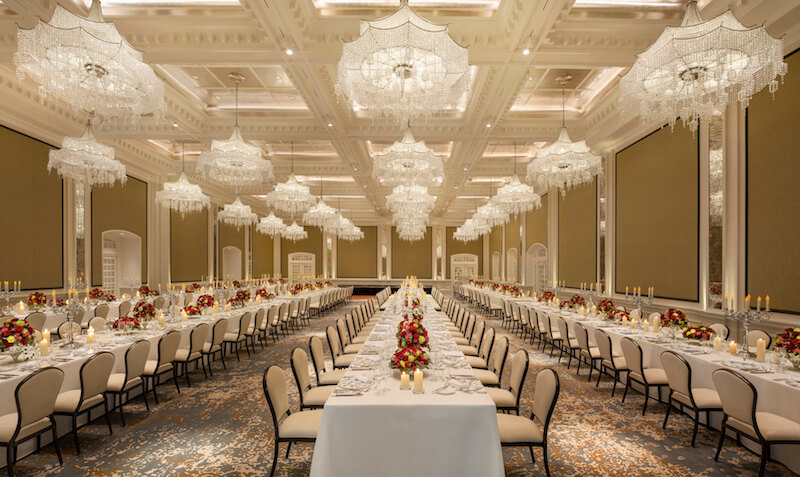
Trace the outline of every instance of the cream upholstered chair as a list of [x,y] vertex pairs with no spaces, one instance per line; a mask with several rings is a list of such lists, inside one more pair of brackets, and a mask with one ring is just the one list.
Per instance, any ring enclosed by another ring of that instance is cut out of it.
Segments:
[[167,305],[167,301],[165,297],[161,296],[159,296],[154,300],[153,304],[154,308],[163,310],[166,309]]
[[146,340],[138,340],[129,346],[125,353],[125,371],[122,373],[112,373],[109,377],[106,390],[112,397],[112,410],[118,407],[122,426],[126,426],[123,407],[124,403],[123,399],[123,395],[129,395],[130,391],[138,387],[142,387],[142,397],[145,403],[147,409],[149,412],[149,404],[143,383],[142,376],[150,349],[150,342]]
[[72,330],[73,336],[76,337],[80,335],[82,331],[81,325],[73,321],[74,322],[64,322],[58,326],[57,332],[59,337],[63,339],[69,339],[70,331],[70,327]]
[[569,356],[568,365],[568,370],[571,366],[571,362],[572,360],[580,350],[579,343],[575,337],[571,337],[568,323],[564,319],[559,316],[555,318],[557,331],[562,338],[559,355],[559,363],[564,351],[567,351]]
[[595,329],[595,340],[602,359],[600,365],[600,370],[596,386],[598,386],[603,375],[603,371],[606,370],[613,374],[612,398],[614,395],[617,383],[620,379],[620,373],[628,371],[628,366],[624,357],[615,354],[613,350],[613,345],[611,339],[605,331],[601,329]]
[[280,326],[280,331],[282,331],[285,337],[287,335],[287,331],[289,324],[289,319],[288,315],[289,307],[289,302],[285,302],[280,305],[278,313],[278,318]]
[[105,303],[97,306],[94,311],[94,316],[99,316],[100,317],[107,318],[109,311],[109,305]]
[[513,411],[519,416],[519,405],[522,391],[529,366],[529,356],[527,350],[519,350],[512,356],[511,365],[511,374],[508,389],[492,388],[491,387],[486,389],[490,397],[494,400],[497,410],[505,412]]
[[355,344],[349,342],[349,336],[345,322],[341,319],[338,319],[336,323],[337,330],[339,334],[340,341],[343,347],[343,354],[357,354],[360,350],[363,344]]
[[648,402],[651,397],[649,391],[651,386],[655,386],[658,393],[658,401],[661,402],[661,391],[662,387],[668,387],[667,377],[664,369],[653,367],[644,367],[643,362],[643,353],[639,344],[629,337],[623,337],[620,342],[620,346],[627,365],[629,370],[627,374],[625,389],[623,395],[622,402],[624,402],[628,390],[631,386],[632,381],[642,384],[644,387],[644,401],[642,415],[645,415]]
[[319,385],[312,388],[309,372],[309,367],[308,356],[304,350],[300,348],[295,348],[292,352],[290,358],[292,370],[299,391],[300,399],[300,409],[307,409],[322,408],[328,398],[336,387],[335,385]]
[[271,415],[275,431],[273,464],[270,473],[270,477],[274,476],[277,464],[280,443],[288,442],[286,457],[288,458],[292,442],[315,442],[323,413],[322,409],[303,411],[293,414],[290,408],[287,383],[283,370],[274,364],[266,370],[263,376],[263,388]]
[[46,315],[42,312],[33,312],[26,316],[25,319],[30,325],[34,330],[43,331],[43,327],[45,323],[46,319]]
[[662,428],[666,429],[667,423],[673,404],[677,404],[682,413],[686,407],[694,413],[690,415],[694,422],[691,446],[695,446],[699,422],[699,413],[706,412],[706,422],[710,423],[710,412],[722,411],[722,405],[717,390],[707,388],[691,387],[692,377],[692,370],[690,365],[684,357],[672,351],[663,351],[661,355],[661,361],[669,383],[669,395],[667,401],[668,405]]
[[508,353],[509,342],[507,337],[503,336],[497,340],[497,343],[494,347],[494,359],[492,360],[488,369],[477,369],[473,370],[476,376],[484,386],[499,387]]
[[576,338],[580,350],[577,369],[577,374],[579,374],[581,365],[582,362],[586,362],[589,367],[589,374],[587,378],[587,382],[591,380],[592,373],[595,368],[599,369],[598,364],[601,359],[599,350],[596,346],[592,346],[589,340],[588,331],[582,323],[576,322],[575,321],[574,326]]
[[159,377],[165,373],[172,372],[174,384],[178,393],[180,393],[180,389],[178,381],[177,369],[173,364],[178,349],[182,338],[180,332],[176,330],[171,330],[160,337],[158,344],[156,360],[146,360],[143,374],[145,393],[149,386],[157,405],[158,399],[156,391],[156,387],[160,384]]
[[211,365],[214,355],[219,353],[221,362],[224,370],[226,367],[222,346],[224,337],[227,332],[228,324],[228,318],[223,318],[215,322],[212,329],[212,335],[210,343],[204,341],[201,350],[201,356],[204,357],[208,365],[208,371],[213,377],[213,369]]
[[48,431],[52,431],[53,442],[60,465],[63,461],[58,443],[56,423],[53,414],[56,400],[64,378],[64,373],[60,368],[46,367],[38,370],[28,376],[17,385],[15,392],[16,412],[0,416],[0,446],[6,447],[8,477],[13,477],[13,465],[16,460],[16,449],[19,444],[42,434]]
[[714,323],[708,326],[719,337],[723,340],[727,340],[729,335],[729,328],[725,324],[721,323]]
[[[497,413],[497,420],[501,446],[506,447],[528,447],[533,461],[535,459],[533,453],[533,447],[541,447],[543,451],[543,457],[546,475],[550,476],[547,448],[547,435],[551,419],[560,391],[560,384],[557,372],[550,368],[545,368],[537,374],[533,406],[533,412],[530,418],[516,415]],[[541,423],[542,427],[536,424],[535,419]]]
[[473,369],[487,369],[489,360],[495,341],[495,336],[496,332],[494,328],[490,328],[483,333],[483,334],[480,346],[476,355],[472,356],[469,355],[465,356],[468,362]]
[[90,327],[97,331],[101,331],[105,330],[106,326],[106,318],[97,316],[89,320],[88,324],[87,329]]
[[348,368],[344,368],[329,370],[325,370],[323,342],[318,336],[311,336],[309,340],[308,344],[313,366],[315,371],[316,378],[318,385],[336,385],[342,379]]
[[349,367],[353,360],[358,355],[354,354],[343,354],[341,344],[339,337],[338,332],[333,326],[328,326],[326,329],[326,334],[333,362],[334,368],[345,368]]
[[767,350],[770,347],[772,340],[771,336],[766,332],[762,330],[758,329],[752,329],[748,331],[746,337],[746,341],[750,350],[755,350],[757,347],[757,343],[758,339],[763,339],[765,342]]
[[119,315],[120,317],[127,316],[131,311],[133,307],[133,306],[131,302],[126,300],[126,301],[121,302],[119,306]]
[[270,328],[272,339],[273,337],[273,343],[277,343],[278,335],[280,328],[279,305],[272,305],[269,309],[267,313],[267,321]]
[[454,336],[454,340],[457,345],[462,346],[469,346],[471,337],[476,325],[476,315],[471,314],[466,317],[465,325],[463,331],[460,336]]
[[263,350],[265,348],[264,341],[266,340],[267,320],[267,316],[266,309],[262,307],[255,313],[253,323],[251,330],[248,330],[248,338],[253,339],[253,348],[257,336],[258,338]]
[[236,353],[237,361],[240,361],[239,348],[240,343],[244,343],[248,356],[250,356],[250,351],[247,346],[246,332],[248,329],[252,321],[252,312],[244,312],[239,320],[239,326],[237,332],[229,332],[224,335],[223,344],[223,352],[226,352],[226,346],[230,346]]
[[110,352],[101,352],[90,356],[80,367],[80,388],[59,393],[55,402],[54,415],[70,416],[72,421],[72,432],[77,455],[80,453],[77,419],[81,414],[88,413],[93,409],[103,406],[105,410],[105,418],[109,430],[109,434],[113,434],[108,406],[105,393],[108,380],[113,369],[116,357]]
[[475,326],[471,335],[469,345],[459,345],[459,348],[469,361],[472,358],[484,358],[483,366],[476,366],[484,368],[486,367],[485,356],[480,356],[480,349],[486,330],[486,321],[481,319]]
[[203,369],[204,376],[207,377],[205,363],[202,358],[202,351],[206,342],[209,333],[210,327],[207,323],[198,323],[190,332],[190,334],[188,346],[179,348],[175,355],[175,359],[173,363],[178,369],[178,374],[182,370],[187,382],[187,385],[191,387],[191,382],[189,376],[188,365],[193,362],[196,363],[199,361]]
[[359,336],[356,324],[352,314],[349,313],[345,315],[345,319],[348,331],[348,333],[350,336],[351,343],[356,344],[362,344],[366,341],[367,335]]
[[718,460],[724,441],[726,429],[731,429],[738,435],[743,435],[761,444],[761,462],[759,476],[763,476],[770,457],[771,446],[777,444],[800,444],[800,423],[776,414],[757,410],[758,393],[754,385],[739,373],[726,369],[717,369],[711,375],[720,397],[723,410],[723,417],[718,446],[714,460]]

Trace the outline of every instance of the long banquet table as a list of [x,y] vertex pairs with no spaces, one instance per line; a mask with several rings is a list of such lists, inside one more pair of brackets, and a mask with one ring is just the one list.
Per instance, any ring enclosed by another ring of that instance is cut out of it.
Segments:
[[[400,380],[394,374],[388,380],[388,388],[377,382],[362,395],[350,396],[332,394],[326,403],[314,450],[311,477],[382,477],[415,475],[441,477],[470,475],[488,477],[504,475],[503,461],[496,421],[496,408],[493,401],[481,387],[477,392],[456,392],[451,395],[435,394],[435,390],[443,386],[444,382],[425,377],[424,394],[417,394],[399,389]],[[366,344],[389,346],[392,353],[396,345],[394,334],[398,317],[394,310],[395,294],[388,302],[387,311],[378,313],[379,320],[353,364],[347,371],[342,381],[353,378],[368,379],[372,372],[353,369],[360,357],[373,358],[365,353]],[[442,342],[441,347],[457,351],[447,351],[447,356],[464,359],[444,325],[447,315],[433,311],[435,302],[428,294],[424,301],[425,311],[423,323],[431,336]],[[468,365],[458,373],[474,374]]]

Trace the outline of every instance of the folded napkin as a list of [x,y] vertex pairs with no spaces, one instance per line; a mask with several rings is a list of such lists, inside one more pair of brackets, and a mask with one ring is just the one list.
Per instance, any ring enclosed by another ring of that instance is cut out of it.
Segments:
[[447,386],[458,390],[464,392],[471,392],[478,391],[482,389],[482,384],[477,380],[463,380],[451,379],[447,381]]

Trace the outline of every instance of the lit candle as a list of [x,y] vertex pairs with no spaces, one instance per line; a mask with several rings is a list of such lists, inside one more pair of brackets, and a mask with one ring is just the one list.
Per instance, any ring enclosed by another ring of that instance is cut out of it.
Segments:
[[731,355],[735,355],[737,352],[737,345],[734,341],[730,341],[729,346],[729,351]]
[[158,310],[157,317],[157,318],[159,325],[164,326],[165,322],[165,316],[162,310]]
[[414,373],[414,392],[417,393],[422,393],[423,391],[423,371],[419,369],[417,369]]
[[188,320],[188,315],[186,311],[185,310],[181,310],[181,319],[185,321]]
[[761,310],[761,298],[759,295],[757,298],[757,312],[760,312]]
[[770,310],[770,297],[768,294],[766,297],[766,311],[769,312]]
[[49,343],[48,341],[43,339],[39,344],[40,348],[40,352],[41,356],[47,356],[49,353]]
[[94,343],[95,333],[95,329],[91,326],[90,326],[87,331],[87,343]]
[[24,313],[25,309],[25,307],[24,303],[20,300],[18,304],[18,308],[20,313]]
[[401,374],[401,385],[400,389],[402,390],[406,390],[410,389],[410,379],[408,374],[406,371],[402,371]]
[[637,322],[636,318],[633,318],[630,323],[630,327],[632,328],[636,328]]
[[50,333],[49,329],[45,328],[42,333],[43,340],[49,342],[50,342],[51,333]]
[[56,293],[54,289],[53,288],[52,293],[53,300],[55,303]]
[[717,351],[721,351],[722,349],[722,341],[720,337],[715,337],[714,342],[714,350]]
[[625,292],[626,300],[628,299],[629,289],[629,288],[627,285],[625,288]]
[[766,346],[766,341],[761,338],[760,337],[757,341],[757,345],[756,360],[760,362],[764,362],[765,360]]
[[628,320],[627,316],[623,316],[622,320],[622,324],[623,326],[627,326],[628,322]]
[[723,306],[723,311],[727,311],[728,309],[728,295],[726,294],[724,295]]
[[750,306],[750,296],[748,293],[745,298],[745,309],[746,311],[749,310]]

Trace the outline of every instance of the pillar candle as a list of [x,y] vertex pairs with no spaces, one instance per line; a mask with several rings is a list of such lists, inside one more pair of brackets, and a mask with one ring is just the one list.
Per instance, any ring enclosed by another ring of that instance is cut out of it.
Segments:
[[165,316],[163,312],[164,311],[159,310],[158,313],[157,318],[159,325],[164,326],[165,324]]
[[419,369],[417,369],[414,373],[414,392],[419,393],[423,392],[423,371]]
[[40,346],[40,354],[43,356],[47,356],[49,353],[49,343],[48,341],[43,339],[39,344]]
[[715,337],[714,342],[714,351],[721,351],[722,349],[722,341],[720,337]]
[[87,343],[93,343],[94,341],[95,332],[94,328],[90,326],[87,331]]
[[401,385],[400,389],[402,390],[406,390],[410,389],[410,379],[408,374],[406,371],[402,371],[401,374]]
[[757,345],[756,360],[759,362],[764,362],[765,360],[766,346],[766,341],[761,338],[760,337],[757,341]]
[[733,341],[732,340],[729,344],[729,351],[731,355],[735,355],[737,351],[737,344]]
[[42,333],[43,340],[48,342],[49,344],[50,340],[51,334],[49,330],[50,329],[45,328]]
[[627,326],[628,320],[629,319],[625,316],[623,316],[622,320],[622,324],[623,326]]
[[637,320],[634,318],[633,318],[630,323],[630,327],[632,328],[636,328],[637,324]]

